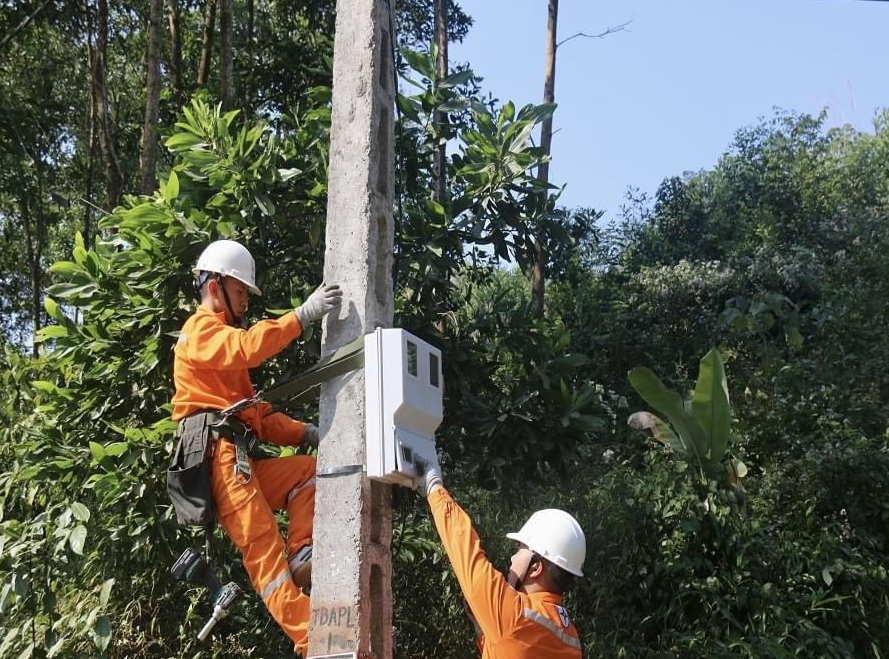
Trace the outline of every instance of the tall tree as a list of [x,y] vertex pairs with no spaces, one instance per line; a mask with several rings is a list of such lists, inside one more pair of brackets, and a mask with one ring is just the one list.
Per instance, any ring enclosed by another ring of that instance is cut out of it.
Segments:
[[220,4],[220,82],[222,107],[228,111],[235,106],[233,61],[233,0],[219,0]]
[[89,76],[88,85],[91,93],[86,94],[87,150],[85,159],[86,163],[83,183],[84,197],[87,202],[83,206],[83,218],[81,230],[85,244],[88,248],[92,246],[92,207],[91,203],[94,195],[94,183],[96,156],[98,137],[98,121],[96,101],[96,96],[92,91],[94,86],[95,64],[95,52],[92,42],[92,37],[94,30],[91,8],[88,3],[85,8],[85,22],[87,35],[86,44],[86,50],[87,72]]
[[107,62],[109,19],[109,11],[108,0],[98,0],[95,41],[95,46],[92,61],[93,65],[92,78],[92,92],[98,115],[99,141],[105,165],[107,206],[113,208],[119,204],[122,193],[123,178],[115,144],[114,132],[108,98],[107,81]]
[[207,0],[204,11],[204,15],[202,35],[202,45],[197,78],[197,87],[205,87],[208,83],[212,57],[212,47],[215,29],[216,15],[216,11],[218,0]]
[[[434,0],[434,42],[436,49],[436,72],[438,80],[444,80],[448,75],[448,0]],[[443,136],[443,123],[446,118],[446,114],[437,108],[433,119],[436,126],[436,131],[439,136],[439,142],[433,161],[432,194],[433,198],[440,203],[443,201],[446,184],[446,141]]]
[[151,0],[149,12],[147,35],[146,66],[146,94],[144,120],[142,130],[140,160],[140,194],[150,195],[154,189],[157,152],[157,141],[156,130],[160,97],[161,77],[160,67],[161,27],[164,0]]
[[168,21],[170,36],[170,72],[169,76],[171,89],[177,107],[181,105],[183,100],[182,55],[182,45],[181,22],[179,0],[168,0]]
[[[32,212],[28,191],[23,191],[20,200],[20,213],[26,241],[26,251],[29,264],[29,268],[31,295],[31,328],[32,336],[36,336],[42,325],[41,303],[43,268],[41,263],[45,241],[45,222],[39,208]],[[38,354],[38,345],[35,340],[32,344],[32,353],[35,358]]]
[[[548,11],[545,67],[544,104],[554,104],[557,38],[558,0],[549,0]],[[544,313],[546,264],[546,232],[544,227],[540,226],[537,231],[535,249],[535,259],[532,275],[532,310],[538,317]],[[550,155],[553,129],[552,115],[548,114],[541,124],[541,134],[540,145],[546,158]],[[546,186],[549,181],[549,164],[546,159],[539,167],[537,174],[538,180]],[[546,204],[542,204],[541,209],[545,212]],[[546,196],[547,192],[543,190],[540,195]]]

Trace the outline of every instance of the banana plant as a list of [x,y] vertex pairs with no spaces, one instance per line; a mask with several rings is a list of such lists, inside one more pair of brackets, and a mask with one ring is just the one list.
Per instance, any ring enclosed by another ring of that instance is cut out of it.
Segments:
[[666,417],[667,421],[647,411],[636,412],[629,417],[628,424],[633,428],[649,432],[654,439],[665,446],[681,459],[696,466],[702,483],[718,474],[724,474],[724,484],[737,494],[742,512],[746,494],[739,480],[747,474],[747,468],[741,461],[731,456],[729,450],[731,435],[731,408],[724,366],[718,350],[712,349],[701,359],[698,378],[692,396],[686,399],[676,392],[667,388],[651,370],[645,367],[636,367],[627,374],[631,384],[644,401]]

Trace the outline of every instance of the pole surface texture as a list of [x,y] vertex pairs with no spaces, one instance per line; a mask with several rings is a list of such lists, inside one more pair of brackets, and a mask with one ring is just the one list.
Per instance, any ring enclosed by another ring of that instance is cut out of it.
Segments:
[[[393,169],[395,87],[392,56],[392,12],[388,0],[337,0],[334,69],[324,280],[344,287],[344,304],[337,317],[326,317],[323,327],[322,353],[326,355],[378,327],[391,327],[393,320]],[[320,403],[321,448],[319,453],[314,530],[312,613],[309,640],[310,656],[352,651],[378,659],[392,658],[391,537],[391,487],[368,480],[357,466],[365,465],[364,371],[358,370],[322,385]]]

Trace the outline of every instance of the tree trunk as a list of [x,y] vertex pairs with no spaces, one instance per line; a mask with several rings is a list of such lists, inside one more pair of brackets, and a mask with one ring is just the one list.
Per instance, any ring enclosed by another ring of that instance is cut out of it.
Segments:
[[88,203],[83,203],[83,210],[84,214],[82,228],[82,234],[86,249],[92,248],[92,216],[93,212],[91,204],[94,192],[94,175],[96,155],[97,131],[97,125],[96,108],[93,96],[91,94],[89,98],[88,118],[89,124],[84,187],[84,198]]
[[[84,183],[84,199],[91,203],[93,196],[94,174],[95,168],[97,137],[97,115],[95,99],[95,94],[91,93],[88,96],[87,118],[88,122],[88,137]],[[91,7],[87,3],[85,16],[87,32],[87,42],[86,55],[90,79],[89,83],[91,91],[94,86],[93,78],[95,69],[93,42],[94,30]],[[87,249],[91,248],[92,232],[92,206],[86,202],[83,206],[84,214],[82,228],[84,243]]]
[[109,209],[113,208],[119,204],[122,190],[122,174],[114,143],[111,119],[108,100],[106,66],[107,41],[108,33],[108,0],[98,0],[96,43],[95,51],[93,60],[94,64],[92,92],[98,113],[99,135],[99,141],[105,163],[107,204]]
[[223,110],[231,110],[235,104],[233,81],[233,0],[220,0],[220,73],[221,101]]
[[181,21],[179,11],[179,0],[168,0],[168,21],[170,36],[170,84],[177,110],[182,104],[184,99],[182,73],[182,54]]
[[38,215],[36,222],[32,218],[28,201],[27,191],[23,191],[21,198],[21,205],[22,223],[25,233],[27,257],[29,262],[29,275],[31,292],[32,356],[38,357],[38,345],[34,340],[42,325],[41,290],[42,270],[40,261],[43,247],[43,227]]
[[[446,194],[446,140],[442,138],[446,128],[446,114],[436,111],[433,119],[436,127],[436,132],[439,136],[439,142],[433,160],[432,195],[435,201],[443,204]],[[447,28],[448,14],[448,0],[434,0],[434,40],[437,50],[436,66],[438,79],[442,80],[448,76],[448,32]]]
[[212,46],[215,27],[215,21],[217,0],[207,0],[204,16],[202,45],[202,49],[197,79],[197,87],[205,87],[208,83],[210,67],[212,58]]
[[[544,102],[548,104],[554,103],[554,97],[556,62],[558,0],[549,0],[545,69]],[[546,233],[543,227],[539,227],[537,231],[535,250],[535,263],[532,274],[532,310],[537,316],[542,316],[545,308],[545,284],[547,252],[546,247]],[[545,156],[550,156],[551,148],[553,126],[552,115],[542,121],[540,145]],[[537,179],[544,183],[549,183],[549,165],[546,161],[538,167]],[[544,201],[548,192],[543,192]],[[544,203],[541,208],[546,208]]]
[[245,51],[244,55],[241,59],[242,64],[241,71],[245,74],[247,82],[242,84],[242,107],[246,110],[252,110],[254,105],[255,93],[253,81],[255,69],[254,52],[255,8],[255,0],[246,0],[246,7],[247,20],[245,32],[246,34]]
[[157,154],[157,143],[156,128],[158,121],[158,116],[161,80],[160,71],[161,26],[164,0],[151,0],[147,36],[146,71],[146,94],[144,118],[141,141],[140,164],[140,194],[151,195],[155,188],[155,174]]

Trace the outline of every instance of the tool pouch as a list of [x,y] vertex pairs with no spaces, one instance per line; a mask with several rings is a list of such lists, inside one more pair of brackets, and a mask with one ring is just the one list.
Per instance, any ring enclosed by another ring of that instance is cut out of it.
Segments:
[[167,472],[167,489],[179,523],[184,526],[207,526],[215,523],[215,514],[211,492],[210,469],[208,454],[213,433],[208,424],[212,419],[206,414],[197,414],[182,420],[177,431],[178,441],[172,463]]

